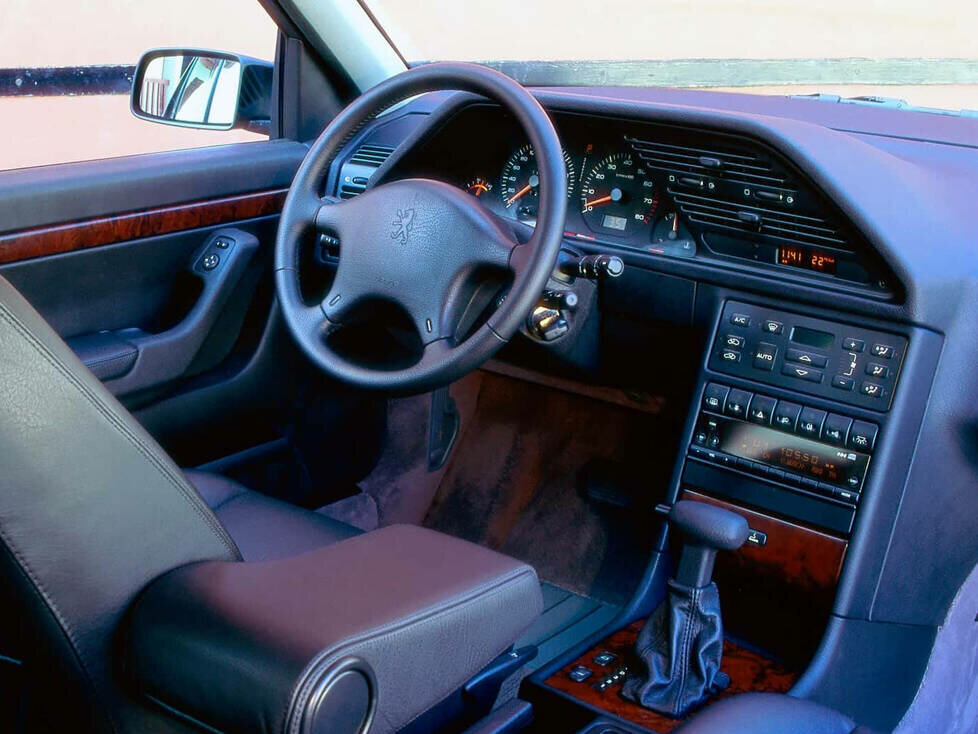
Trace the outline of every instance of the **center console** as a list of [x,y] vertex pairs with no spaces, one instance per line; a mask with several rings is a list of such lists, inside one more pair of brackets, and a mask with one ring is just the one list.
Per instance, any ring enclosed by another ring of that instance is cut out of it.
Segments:
[[[882,421],[876,414],[888,411],[908,342],[902,336],[728,300],[723,309],[708,361],[709,370],[720,374],[703,386],[696,423],[688,448],[681,484],[848,536],[872,465]],[[737,377],[772,387],[741,388]]]
[[[877,513],[893,478],[893,443],[900,443],[904,396],[894,403],[904,369],[910,382],[919,366],[920,345],[908,360],[908,337],[883,328],[795,313],[775,305],[761,305],[704,293],[701,324],[712,316],[713,330],[707,342],[677,466],[663,506],[684,501],[713,506],[742,517],[748,525],[747,542],[737,550],[717,553],[714,578],[720,599],[724,637],[721,670],[731,678],[728,688],[712,695],[712,701],[744,692],[788,692],[813,660],[826,631],[860,510]],[[660,733],[679,727],[684,719],[663,714],[622,697],[622,682],[636,674],[636,643],[649,620],[637,619],[547,672],[543,690],[575,701],[591,709]],[[678,534],[671,530],[662,546],[668,561],[658,575],[669,578],[677,569]]]

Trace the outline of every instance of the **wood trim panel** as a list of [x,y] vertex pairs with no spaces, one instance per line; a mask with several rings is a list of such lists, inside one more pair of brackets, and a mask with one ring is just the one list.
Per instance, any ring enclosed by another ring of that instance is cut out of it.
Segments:
[[840,574],[847,546],[847,541],[830,534],[755,511],[695,491],[685,490],[681,498],[717,506],[734,512],[746,518],[750,527],[768,535],[766,546],[747,544],[733,554],[718,554],[717,561],[720,566],[734,566],[745,569],[752,567],[755,572],[763,574],[780,583],[789,584],[807,592],[819,594],[834,590]]
[[27,259],[64,253],[142,238],[277,214],[281,211],[288,190],[278,189],[185,203],[157,208],[124,213],[114,216],[83,220],[0,235],[0,263],[9,263]]
[[[637,670],[637,663],[633,651],[636,639],[645,621],[638,621],[613,634],[573,662],[552,675],[546,681],[546,685],[607,713],[625,719],[650,730],[664,734],[683,724],[684,718],[677,719],[646,709],[620,696],[621,683],[616,683],[600,692],[593,685],[604,676],[612,673],[624,663],[631,670]],[[724,645],[721,669],[731,677],[731,685],[713,700],[718,700],[744,692],[767,692],[786,693],[798,677],[797,673],[757,653],[739,646],[727,640]],[[583,682],[573,681],[567,674],[579,664],[593,670],[592,676]],[[593,662],[595,656],[605,650],[619,657],[610,667],[601,667]]]
[[736,552],[722,552],[717,554],[714,578],[719,589],[725,630],[798,666],[807,664],[821,640],[832,606],[847,547],[847,540],[819,530],[782,519],[695,491],[685,490],[681,498],[707,503],[738,513],[746,518],[751,528],[766,533],[768,542],[762,547],[746,544]]

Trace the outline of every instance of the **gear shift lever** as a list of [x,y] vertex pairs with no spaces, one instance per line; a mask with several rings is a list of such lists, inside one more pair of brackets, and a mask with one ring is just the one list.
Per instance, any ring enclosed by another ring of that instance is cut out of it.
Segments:
[[717,550],[735,550],[743,545],[749,533],[747,521],[742,516],[715,506],[693,501],[682,500],[673,505],[668,514],[669,523],[683,532],[685,540],[675,578],[670,580],[668,596],[648,619],[636,642],[636,652],[646,668],[645,675],[631,675],[623,686],[622,695],[648,708],[676,717],[682,716],[728,682],[720,671],[723,637],[718,591],[711,578]]

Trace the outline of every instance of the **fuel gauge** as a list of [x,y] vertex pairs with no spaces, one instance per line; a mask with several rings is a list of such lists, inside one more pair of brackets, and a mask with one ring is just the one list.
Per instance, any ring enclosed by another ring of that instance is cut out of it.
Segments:
[[479,197],[491,191],[493,187],[491,182],[489,182],[486,178],[479,176],[467,181],[464,186],[465,190],[476,197]]
[[696,252],[696,243],[692,235],[680,221],[676,212],[670,212],[661,218],[654,226],[651,236],[651,246],[647,249],[654,253],[674,257],[693,257]]

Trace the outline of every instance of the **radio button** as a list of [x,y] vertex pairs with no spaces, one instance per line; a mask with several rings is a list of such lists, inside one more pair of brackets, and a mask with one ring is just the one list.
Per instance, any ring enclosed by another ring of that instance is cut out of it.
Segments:
[[763,425],[770,425],[777,402],[777,400],[773,398],[756,394],[751,402],[748,417],[751,422]]
[[828,360],[826,356],[818,353],[793,348],[789,348],[786,353],[786,360],[788,361],[802,364],[808,367],[824,368],[827,364]]
[[822,427],[827,416],[827,412],[808,407],[805,407],[801,412],[797,427],[797,432],[802,435],[808,437],[818,439],[821,434]]
[[849,434],[850,428],[853,422],[851,418],[835,414],[829,414],[825,422],[822,433],[822,437],[827,442],[839,446],[845,446]]
[[739,418],[744,418],[747,414],[748,406],[754,394],[749,392],[737,389],[731,389],[727,397],[724,413]]
[[821,383],[823,378],[823,372],[820,370],[800,365],[793,365],[785,364],[782,370],[782,374],[810,382]]
[[798,419],[803,406],[783,401],[779,401],[773,413],[773,424],[783,430],[793,432],[796,430]]
[[818,484],[818,490],[823,494],[829,497],[835,497],[838,489],[837,487],[829,483],[820,481]]
[[854,421],[850,430],[848,441],[848,447],[859,451],[868,452],[874,449],[878,431],[878,426],[871,423],[860,421]]
[[703,407],[707,410],[719,413],[723,411],[729,391],[728,387],[714,383],[709,383],[705,389],[703,397]]
[[758,346],[754,356],[753,364],[753,368],[772,372],[778,352],[778,346],[770,343],[761,342]]
[[848,489],[836,487],[834,492],[834,496],[839,499],[851,504],[857,504],[859,497],[859,493],[855,491]]

